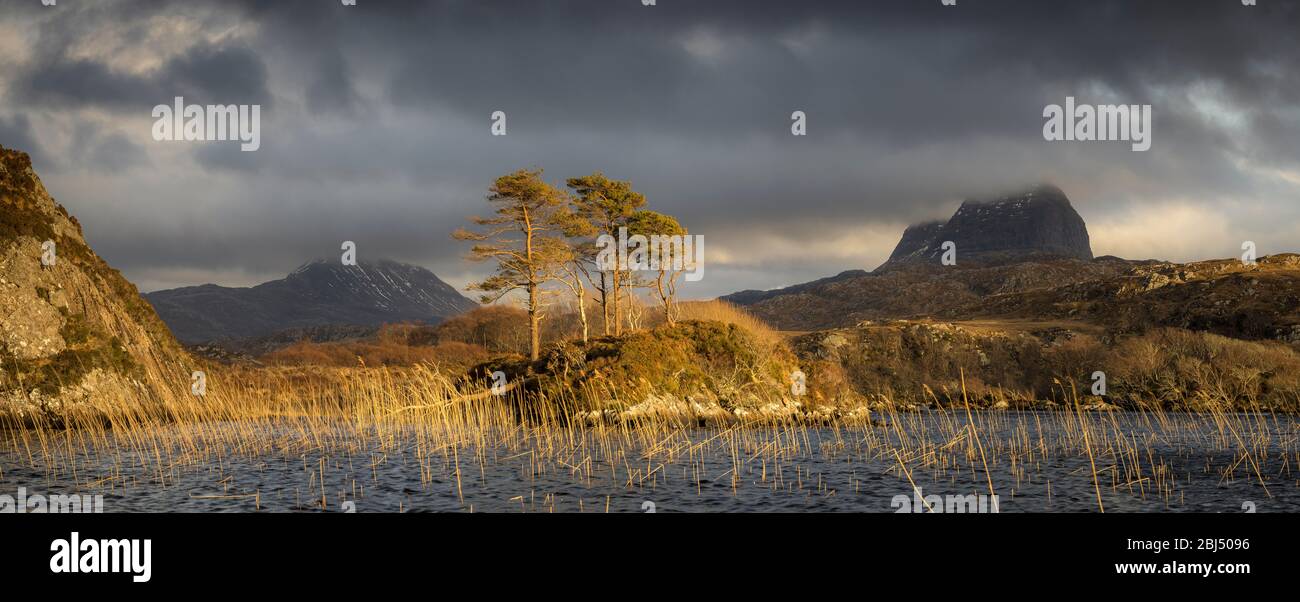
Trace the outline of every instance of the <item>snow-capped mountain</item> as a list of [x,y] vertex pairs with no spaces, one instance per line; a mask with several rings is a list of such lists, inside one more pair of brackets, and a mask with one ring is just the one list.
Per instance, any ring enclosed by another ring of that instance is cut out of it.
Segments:
[[474,308],[477,304],[424,268],[386,260],[346,266],[337,261],[317,260],[303,265],[284,278],[245,288],[225,287],[211,284],[152,292],[145,295],[178,339],[188,344],[260,336],[288,329],[327,325],[372,325],[409,321],[435,323]]

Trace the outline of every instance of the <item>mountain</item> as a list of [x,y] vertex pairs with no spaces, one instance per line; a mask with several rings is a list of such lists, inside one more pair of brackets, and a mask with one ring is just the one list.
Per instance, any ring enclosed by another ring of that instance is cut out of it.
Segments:
[[[1109,258],[1094,261],[1085,224],[1059,187],[1040,185],[990,199],[973,199],[963,202],[950,219],[913,225],[906,229],[888,260],[874,271],[851,270],[831,277],[772,291],[742,291],[721,298],[745,307],[779,328],[790,330],[807,330],[845,326],[864,320],[922,316],[969,305],[986,296],[1120,275],[1130,267],[1124,260]],[[952,241],[956,246],[956,266],[942,266],[943,242]]]
[[940,220],[911,225],[905,229],[903,235],[888,259],[889,262],[900,262],[926,254],[930,247],[938,241],[947,223]]
[[[746,291],[723,297],[782,330],[803,331],[851,327],[865,322],[903,320],[936,320],[1088,325],[1112,333],[1138,333],[1160,327],[1180,328],[1251,340],[1276,340],[1291,344],[1300,344],[1300,255],[1282,254],[1261,258],[1252,266],[1237,260],[1215,260],[1181,264],[1149,260],[1135,261],[1106,256],[1093,259],[1085,224],[1058,187],[1040,186],[991,200],[968,201],[947,221],[909,226],[888,261],[871,273],[856,271],[772,291]],[[943,266],[940,261],[944,240],[956,243],[957,265]]]
[[[1164,326],[1203,331],[1243,339],[1273,339],[1291,343],[1300,342],[1300,262],[1294,254],[1263,258],[1254,266],[1233,259],[1180,264],[1149,260],[1133,261],[1107,256],[1093,259],[1086,226],[1059,188],[1044,185],[994,199],[965,201],[950,220],[909,226],[887,262],[872,272],[851,271],[832,277],[771,291],[745,291],[724,297],[778,328],[795,332],[847,327],[863,322],[906,319],[1051,321],[1085,322],[1116,332],[1138,332]],[[951,240],[957,247],[957,265],[941,265],[942,242]]]
[[[0,147],[0,414],[7,411],[29,416],[88,402],[138,402],[189,388],[188,358],[151,307],[141,297],[136,288],[88,247],[79,223],[50,196],[33,169],[28,154]],[[50,266],[42,259],[53,258]]]
[[333,325],[374,325],[409,321],[434,323],[475,308],[478,304],[462,295],[431,272],[421,267],[385,260],[346,266],[337,261],[317,260],[303,265],[284,278],[252,287],[234,288],[210,284],[151,292],[145,295],[179,340],[188,344],[264,336],[284,330]]
[[1093,258],[1085,223],[1072,206],[1063,191],[1053,185],[1041,185],[991,199],[966,200],[947,222],[931,222],[908,227],[883,268],[893,267],[902,263],[940,263],[943,242],[950,241],[955,244],[957,262],[970,261],[1013,259],[1034,256],[1055,256],[1089,260]]

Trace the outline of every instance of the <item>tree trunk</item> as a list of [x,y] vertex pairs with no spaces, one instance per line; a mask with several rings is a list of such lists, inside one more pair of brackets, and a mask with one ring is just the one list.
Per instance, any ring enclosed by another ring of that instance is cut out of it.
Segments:
[[579,310],[582,329],[582,339],[584,344],[588,343],[589,339],[589,327],[588,320],[585,309],[585,303],[580,300],[579,303]]
[[530,336],[531,340],[530,349],[530,358],[535,361],[539,359],[540,355],[540,322],[539,309],[538,288],[535,283],[531,283],[528,288],[529,300],[529,306],[528,310],[530,325]]
[[581,276],[575,273],[574,280],[577,287],[577,295],[578,307],[582,329],[582,339],[584,344],[588,343],[589,337],[589,330],[588,319],[585,307],[585,288],[582,283]]
[[602,271],[600,275],[601,283],[600,289],[601,297],[601,303],[603,326],[603,332],[605,336],[611,335],[610,328],[610,318],[608,296],[609,284],[606,279],[606,273]]
[[674,325],[674,318],[671,309],[671,302],[669,297],[665,292],[663,282],[665,273],[661,270],[658,275],[656,282],[657,291],[663,305],[665,314],[665,322],[670,326]]
[[620,283],[621,272],[616,270],[612,273],[613,291],[612,301],[613,309],[613,318],[615,330],[614,335],[621,335],[622,331],[622,324],[619,301],[621,292]]

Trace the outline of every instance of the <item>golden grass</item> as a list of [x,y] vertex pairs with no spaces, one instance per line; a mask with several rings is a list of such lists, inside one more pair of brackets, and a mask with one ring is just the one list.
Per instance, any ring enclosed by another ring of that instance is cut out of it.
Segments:
[[[865,486],[859,475],[847,483],[829,484],[815,468],[820,461],[843,462],[892,475],[905,490],[919,490],[918,477],[973,493],[983,489],[1005,498],[1049,478],[1046,465],[1079,457],[1101,510],[1104,495],[1124,494],[1169,505],[1181,503],[1185,475],[1177,472],[1191,453],[1206,456],[1204,472],[1227,484],[1241,479],[1271,497],[1272,489],[1298,487],[1291,468],[1300,464],[1299,431],[1291,414],[1235,413],[1215,406],[1195,415],[1151,409],[1131,413],[1082,411],[1073,383],[1059,385],[1074,411],[974,412],[965,394],[965,373],[961,373],[962,411],[906,412],[888,403],[871,412],[817,414],[807,405],[801,411],[747,412],[669,400],[670,411],[654,404],[664,396],[631,397],[617,382],[589,382],[580,389],[515,386],[504,396],[491,395],[487,380],[473,380],[426,362],[410,366],[358,365],[349,367],[209,366],[206,396],[189,395],[189,375],[147,372],[147,387],[100,391],[91,404],[41,412],[0,412],[0,473],[19,464],[62,482],[98,492],[174,486],[185,472],[208,470],[224,490],[203,499],[222,499],[260,510],[268,499],[262,490],[228,490],[227,459],[237,456],[303,463],[298,508],[337,509],[342,501],[359,499],[379,480],[378,469],[400,456],[416,463],[421,488],[434,489],[436,482],[452,482],[462,509],[474,510],[468,490],[483,485],[489,467],[524,461],[525,470],[517,476],[521,509],[556,509],[555,496],[531,494],[558,476],[586,485],[607,478],[630,490],[653,490],[670,479],[686,479],[701,496],[704,482],[728,479],[733,496],[753,488],[827,496]],[[781,336],[733,305],[715,302],[682,305],[683,319],[705,318],[745,327],[760,347],[783,345]],[[347,490],[330,491],[325,484],[338,474],[364,475],[368,466],[371,480],[355,479]],[[591,406],[596,398],[618,400],[621,411]],[[720,458],[727,469],[715,473]]]
[[[855,392],[868,398],[883,397],[899,404],[926,406],[941,405],[957,407],[963,405],[962,380],[971,404],[979,408],[999,405],[1070,408],[1071,393],[1058,385],[1071,380],[1087,384],[1096,370],[1107,376],[1106,402],[1128,409],[1207,410],[1227,408],[1242,411],[1300,412],[1300,352],[1282,342],[1237,340],[1208,333],[1162,328],[1139,334],[1115,335],[1109,339],[1079,332],[1058,340],[1040,338],[1021,329],[1006,331],[986,329],[970,330],[959,324],[903,322],[798,336],[790,340],[803,358],[821,358],[818,386],[836,376]],[[1091,387],[1085,386],[1079,393],[1088,397]],[[823,343],[838,338],[838,347]],[[1090,395],[1085,404],[1099,401]]]
[[765,345],[775,345],[784,338],[767,323],[737,305],[722,300],[711,300],[709,301],[693,301],[677,303],[675,306],[679,320],[715,321],[740,326]]
[[[858,464],[888,463],[901,488],[916,489],[915,475],[970,491],[982,489],[1012,498],[1020,486],[1042,481],[1042,466],[1059,458],[1088,457],[1100,507],[1103,493],[1124,493],[1173,505],[1181,500],[1180,480],[1164,450],[1229,455],[1233,462],[1204,468],[1225,483],[1244,477],[1252,484],[1290,486],[1292,466],[1300,461],[1293,417],[1262,413],[1066,412],[899,412],[890,407],[866,420],[814,421],[756,415],[702,424],[692,418],[664,420],[651,414],[596,421],[574,420],[585,409],[575,394],[540,400],[518,387],[502,398],[487,393],[487,382],[457,381],[432,366],[404,368],[226,368],[210,371],[207,396],[195,398],[174,385],[165,396],[142,403],[128,394],[106,396],[93,408],[71,409],[59,416],[0,417],[0,455],[46,472],[48,479],[71,479],[86,489],[114,491],[174,485],[184,470],[210,470],[225,483],[224,460],[232,455],[302,461],[306,496],[298,504],[304,508],[336,509],[343,500],[365,498],[365,480],[346,491],[328,491],[324,483],[339,471],[372,472],[396,455],[415,459],[421,487],[430,488],[441,477],[451,477],[463,509],[473,510],[465,489],[483,483],[489,466],[528,459],[517,487],[526,492],[558,474],[583,484],[608,476],[631,489],[654,489],[670,477],[691,480],[698,495],[705,480],[729,479],[734,495],[749,487],[832,497],[837,489],[802,467],[813,457]],[[261,509],[265,491],[223,491],[223,498]],[[522,509],[555,509],[554,497],[518,497]],[[710,469],[720,457],[729,468],[720,476]],[[1001,490],[994,490],[993,471],[1003,474]],[[841,487],[861,488],[860,477]]]

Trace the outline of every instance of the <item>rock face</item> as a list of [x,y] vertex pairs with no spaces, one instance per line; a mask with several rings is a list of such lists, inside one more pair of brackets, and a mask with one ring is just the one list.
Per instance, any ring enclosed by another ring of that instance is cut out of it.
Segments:
[[[28,154],[0,147],[0,410],[23,415],[57,410],[65,405],[89,402],[140,403],[172,386],[181,391],[189,385],[188,359],[151,307],[140,296],[136,288],[101,259],[86,245],[79,223],[51,198],[32,168]],[[43,265],[47,241],[53,244],[53,265]]]
[[904,261],[908,258],[922,254],[934,243],[939,240],[946,224],[944,221],[935,221],[919,224],[915,224],[906,228],[900,240],[887,261]]
[[434,323],[475,308],[478,304],[466,298],[425,268],[390,261],[360,262],[353,266],[344,266],[338,261],[317,260],[303,265],[285,278],[246,288],[206,285],[158,291],[145,295],[178,339],[188,344],[259,337],[286,330],[331,325],[373,325],[408,321]]
[[933,222],[909,227],[883,268],[912,263],[939,263],[944,241],[951,241],[956,245],[957,260],[1013,260],[1024,257],[1051,256],[1089,260],[1093,258],[1086,226],[1063,192],[1055,186],[1042,185],[1024,191],[988,200],[966,200],[947,222]]

